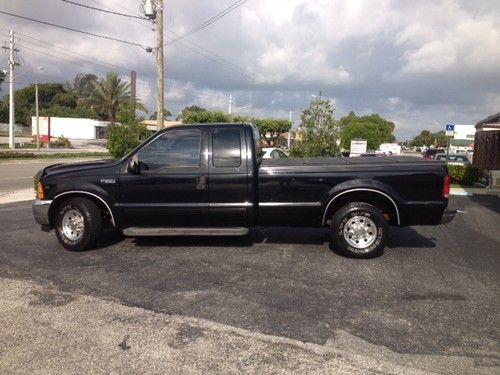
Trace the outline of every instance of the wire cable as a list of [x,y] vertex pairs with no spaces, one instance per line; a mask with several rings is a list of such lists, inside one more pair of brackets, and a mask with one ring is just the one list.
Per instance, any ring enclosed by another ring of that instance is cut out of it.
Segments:
[[71,31],[84,34],[91,36],[109,40],[122,43],[140,47],[145,49],[146,47],[138,43],[125,40],[113,37],[80,30],[69,27],[63,26],[40,20],[15,14],[8,12],[0,10],[0,14],[3,14],[22,19],[42,24],[54,27]]
[[118,15],[120,16],[132,18],[145,20],[149,21],[150,20],[145,17],[144,17],[128,14],[112,11],[83,4],[69,0],[60,0],[62,1],[72,5],[83,7],[89,9],[107,13],[109,14]]
[[[91,59],[87,56],[78,52],[70,50],[66,48],[58,47],[45,41],[43,41],[27,34],[18,31],[15,33],[21,35],[25,38],[20,39],[27,43],[33,44],[34,45],[38,45],[32,41],[25,39],[27,38],[53,48],[44,47],[42,48],[46,48],[62,54],[67,54],[69,53],[78,56],[79,59],[84,60],[91,64],[102,67],[106,69],[112,68],[128,72],[130,69],[123,66],[118,65],[110,63],[106,61],[93,58]],[[37,46],[42,47],[41,44]],[[63,52],[57,51],[62,50]]]
[[190,35],[195,33],[207,27],[218,20],[236,9],[248,1],[246,0],[238,0],[212,17],[202,23],[189,31],[171,40],[164,44],[164,46],[168,45],[183,39]]
[[39,50],[23,44],[18,44],[21,45],[23,49],[24,48],[40,54],[42,54],[52,58],[68,62],[69,63],[76,65],[95,71],[105,74],[107,74],[107,72],[102,70],[91,67],[85,64],[79,63],[72,60],[68,59],[58,56],[42,51]]

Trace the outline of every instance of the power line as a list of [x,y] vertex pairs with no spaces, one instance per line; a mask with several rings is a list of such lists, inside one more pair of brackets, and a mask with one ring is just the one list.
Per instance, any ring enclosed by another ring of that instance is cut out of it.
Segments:
[[94,33],[80,30],[69,27],[59,25],[48,22],[35,19],[7,12],[0,10],[0,14],[3,14],[22,19],[50,26],[75,32],[76,32],[100,38],[136,46],[143,48],[146,47],[138,43],[125,40],[109,36]]
[[89,9],[107,13],[126,17],[138,19],[146,20],[150,21],[145,17],[137,16],[134,15],[117,12],[104,9],[91,6],[68,0],[61,0],[61,1],[74,5],[82,7]]
[[72,64],[76,65],[95,71],[105,74],[107,73],[106,71],[102,71],[102,70],[90,67],[87,65],[68,59],[58,56],[42,51],[39,50],[26,45],[22,44],[22,47],[37,53],[45,55],[52,58],[68,62]]
[[[219,55],[211,51],[188,39],[182,41],[178,38],[178,43],[190,50],[204,57],[206,57],[213,62],[225,67],[241,75],[246,78],[249,78],[255,80],[255,78],[244,72],[236,65],[230,61]],[[121,5],[113,0],[108,0],[112,3],[124,10],[138,15],[140,13],[131,9]],[[172,40],[180,37],[181,35],[171,30],[165,28],[166,31],[174,35],[175,36],[166,43],[167,44],[173,43]],[[100,0],[89,0],[94,3],[106,8],[114,11],[115,9],[100,2]],[[143,27],[150,28],[145,24],[140,22],[134,19],[132,20]],[[230,8],[240,2],[241,0],[236,3],[234,3],[225,10]],[[242,5],[243,3],[239,4]]]
[[[128,72],[129,68],[122,66],[114,64],[101,60],[94,58],[91,59],[86,55],[70,50],[66,48],[58,47],[45,41],[43,41],[27,34],[20,32],[16,33],[33,40],[53,48],[47,48],[57,52],[63,54],[69,53],[78,56],[79,59],[88,61],[91,64],[105,68],[109,70],[110,67]],[[25,42],[32,44],[37,45],[37,44],[28,40],[24,39],[24,43]],[[64,52],[59,52],[58,50],[62,50]],[[46,48],[48,47],[44,47],[42,48]],[[101,64],[97,63],[100,62]]]
[[218,20],[236,9],[245,3],[248,0],[238,0],[212,17],[202,23],[191,30],[171,40],[164,44],[164,46],[178,41],[182,39],[207,27]]

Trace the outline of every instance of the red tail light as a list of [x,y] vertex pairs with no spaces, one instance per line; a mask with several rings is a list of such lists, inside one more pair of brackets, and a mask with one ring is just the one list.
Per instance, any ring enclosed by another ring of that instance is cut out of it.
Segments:
[[443,184],[443,198],[447,199],[449,198],[450,190],[450,177],[451,176],[447,175],[444,177]]

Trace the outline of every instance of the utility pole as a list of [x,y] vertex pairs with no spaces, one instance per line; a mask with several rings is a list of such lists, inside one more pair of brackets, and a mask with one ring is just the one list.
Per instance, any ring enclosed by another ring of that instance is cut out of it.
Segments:
[[14,55],[15,48],[14,43],[14,31],[10,29],[9,36],[10,34],[9,50],[10,54],[9,55],[9,101],[9,146],[11,149],[15,149],[15,139],[14,130],[15,116],[14,107],[15,103],[14,98],[14,70],[15,66]]
[[229,99],[229,103],[228,114],[232,114],[232,95],[230,92]]
[[35,87],[35,96],[36,116],[36,138],[37,150],[40,150],[39,131],[39,101],[38,86],[38,82],[36,82]]
[[[289,130],[287,140],[287,148],[290,149],[291,143],[291,136],[292,126]],[[292,125],[292,111],[289,111],[289,121]]]
[[134,112],[135,114],[136,95],[136,72],[137,71],[133,70],[131,72],[130,88],[131,98],[131,102],[133,103],[134,107]]
[[163,26],[163,0],[156,0],[156,12],[157,34],[156,62],[157,68],[157,126],[158,130],[162,130],[164,123],[164,69]]

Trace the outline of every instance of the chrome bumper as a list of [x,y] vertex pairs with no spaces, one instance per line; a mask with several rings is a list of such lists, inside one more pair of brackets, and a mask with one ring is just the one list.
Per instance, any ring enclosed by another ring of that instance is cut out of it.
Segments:
[[35,200],[32,206],[32,209],[35,221],[40,225],[48,227],[50,223],[49,220],[49,211],[52,200],[37,200],[39,199]]
[[441,224],[447,224],[451,222],[454,219],[457,212],[457,210],[447,210],[449,209],[445,210],[442,217]]

